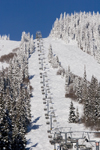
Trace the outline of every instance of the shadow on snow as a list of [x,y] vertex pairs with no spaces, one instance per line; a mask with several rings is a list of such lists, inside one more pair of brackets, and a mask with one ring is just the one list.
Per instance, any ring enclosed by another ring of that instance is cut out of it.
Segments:
[[35,147],[39,144],[37,142],[36,144],[28,148],[25,149],[27,150],[31,150],[31,148]]
[[37,117],[33,122],[34,123],[36,123],[40,118],[41,117]]
[[36,75],[30,75],[29,77],[29,81],[30,80]]
[[37,122],[40,118],[41,117],[37,117],[28,127],[27,129],[27,133],[31,131],[32,130],[40,129],[38,128],[41,126],[43,125],[32,125],[33,123],[37,123]]

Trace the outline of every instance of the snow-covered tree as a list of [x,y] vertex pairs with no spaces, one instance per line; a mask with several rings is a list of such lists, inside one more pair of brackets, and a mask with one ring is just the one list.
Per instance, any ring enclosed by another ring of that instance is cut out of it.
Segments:
[[73,102],[71,101],[69,114],[69,123],[75,123],[76,117],[75,113],[75,109],[73,105]]
[[78,108],[77,106],[76,113],[76,121],[75,119],[76,123],[79,123],[79,113]]

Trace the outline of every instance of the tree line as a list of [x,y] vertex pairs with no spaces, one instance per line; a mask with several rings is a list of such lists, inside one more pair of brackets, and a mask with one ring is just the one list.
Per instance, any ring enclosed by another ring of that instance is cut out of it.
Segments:
[[71,15],[64,13],[64,15],[61,14],[59,20],[57,17],[56,19],[53,26],[49,36],[55,38],[59,38],[63,40],[67,43],[69,43],[71,39],[72,40],[76,40],[77,42],[78,47],[85,52],[91,55],[100,63],[100,41],[100,16],[99,12],[95,13],[96,12],[90,13],[92,12],[86,13],[86,11],[78,13],[74,12],[74,14],[71,13]]

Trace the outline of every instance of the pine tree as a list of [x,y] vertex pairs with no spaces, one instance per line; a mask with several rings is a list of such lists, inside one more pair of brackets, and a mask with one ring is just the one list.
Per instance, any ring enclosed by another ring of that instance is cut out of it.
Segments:
[[80,104],[82,101],[82,87],[79,79],[78,78],[78,82],[77,95],[77,100]]
[[82,103],[84,103],[87,97],[87,85],[86,72],[86,67],[84,65],[84,78],[82,88]]
[[78,123],[79,121],[79,113],[78,108],[77,106],[76,113],[76,118],[75,122]]
[[49,63],[51,63],[53,56],[52,47],[51,44],[49,48],[48,59]]
[[76,117],[75,113],[75,109],[73,105],[73,104],[72,100],[70,106],[69,119],[69,123],[75,123]]

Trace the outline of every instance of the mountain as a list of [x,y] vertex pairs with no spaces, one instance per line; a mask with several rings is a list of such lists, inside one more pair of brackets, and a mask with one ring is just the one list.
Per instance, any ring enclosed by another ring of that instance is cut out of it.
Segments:
[[[30,147],[34,149],[40,150],[53,149],[53,145],[52,147],[48,141],[51,139],[48,139],[48,135],[47,131],[50,127],[49,126],[51,125],[46,125],[45,113],[44,108],[47,106],[44,106],[43,101],[44,96],[42,94],[41,89],[41,85],[40,83],[42,79],[40,78],[40,74],[42,71],[38,69],[42,66],[39,63],[39,58],[45,58],[44,65],[46,67],[45,72],[47,72],[47,77],[46,79],[48,84],[50,88],[50,95],[48,92],[48,96],[52,96],[52,104],[50,104],[50,107],[53,107],[54,111],[56,115],[57,123],[53,122],[53,128],[57,128],[58,127],[63,131],[69,131],[70,129],[75,131],[79,131],[78,136],[82,136],[82,132],[81,131],[92,131],[88,128],[84,128],[86,127],[82,124],[78,124],[72,123],[73,124],[68,123],[69,110],[71,99],[69,98],[65,98],[65,77],[64,77],[57,75],[58,68],[53,69],[50,63],[48,63],[48,55],[49,51],[48,50],[51,44],[52,46],[53,55],[57,55],[64,69],[67,69],[69,64],[70,66],[70,70],[75,74],[79,76],[83,77],[84,71],[84,65],[86,65],[87,78],[90,82],[90,80],[93,74],[94,75],[100,80],[99,74],[100,66],[94,58],[79,49],[74,41],[71,41],[71,43],[67,44],[62,40],[60,39],[56,39],[48,37],[42,40],[43,44],[43,47],[41,46],[43,50],[44,55],[37,55],[41,53],[37,51],[39,50],[39,49],[37,45],[37,40],[35,40],[35,45],[36,49],[34,53],[31,56],[29,60],[29,75],[33,77],[30,81],[32,86],[34,87],[33,98],[31,98],[31,105],[32,119],[32,123],[29,128],[29,131],[26,136],[28,142],[27,147],[28,148]],[[77,102],[73,102],[76,109],[78,106],[80,117],[83,115],[83,105],[82,105]],[[91,139],[96,139],[93,135],[92,133],[91,135]],[[92,144],[87,144],[90,145]]]
[[[27,132],[25,136],[27,141],[26,148],[28,150],[32,149],[41,150],[49,150],[59,148],[59,144],[56,144],[56,148],[50,144],[50,140],[52,140],[54,136],[54,132],[58,133],[63,132],[61,135],[65,140],[65,132],[71,131],[75,139],[84,136],[88,137],[87,132],[96,131],[95,128],[90,128],[83,124],[81,120],[83,119],[84,113],[84,108],[86,103],[84,101],[80,103],[75,99],[74,100],[70,97],[66,96],[66,88],[68,92],[72,92],[76,90],[74,94],[80,92],[78,88],[79,79],[80,79],[82,88],[87,84],[88,92],[90,89],[90,93],[87,94],[88,98],[83,95],[86,99],[91,98],[89,102],[91,106],[91,110],[93,109],[91,103],[95,106],[97,106],[99,102],[96,100],[100,98],[100,70],[99,57],[100,45],[99,41],[100,37],[100,19],[98,19],[100,15],[93,12],[93,16],[91,13],[80,13],[82,12],[69,15],[64,14],[64,16],[60,15],[60,19],[56,19],[56,20],[50,34],[47,38],[41,38],[41,33],[37,33],[37,39],[33,40],[33,36],[30,37],[30,34],[22,33],[21,41],[10,41],[8,36],[0,37],[0,69],[2,73],[2,67],[5,69],[10,67],[8,74],[11,82],[9,83],[12,87],[7,85],[8,91],[11,92],[9,99],[14,100],[14,112],[16,111],[17,120],[21,117],[21,119],[19,122],[15,122],[18,127],[15,126],[13,132],[15,131],[16,135],[21,133],[25,143],[24,133],[25,135],[26,127],[28,124]],[[74,107],[75,115],[79,110],[79,118],[77,123],[75,122],[69,123],[69,115],[70,109],[72,102]],[[86,146],[91,147],[95,150],[95,142],[91,144],[84,139],[79,141],[80,144],[84,143]],[[2,76],[0,81],[2,90],[5,89],[5,84],[2,84],[1,80],[2,81],[7,84],[6,81],[8,82],[7,73],[6,76]],[[99,138],[95,137],[95,133],[90,133],[90,139],[92,140],[99,141]],[[30,121],[28,112],[31,107],[31,123]],[[6,98],[4,97],[4,102],[6,102],[5,109],[7,104],[9,106],[8,100],[6,103],[7,94]],[[28,98],[28,103],[31,98],[31,105],[26,103]],[[93,110],[93,111],[97,112],[97,108],[99,109],[100,105]],[[50,121],[51,116],[47,116],[52,113],[54,115]],[[33,92],[31,93],[30,87],[33,88]],[[22,111],[23,117],[18,112]],[[71,133],[67,133],[67,136],[70,137]],[[50,128],[53,128],[50,135]],[[12,91],[15,92],[12,97]],[[27,78],[29,71],[29,79]],[[21,109],[21,105],[22,103],[23,109]],[[89,88],[94,88],[94,91]],[[92,99],[91,94],[95,99]],[[52,119],[52,126],[50,123]],[[20,97],[17,98],[16,94]],[[95,92],[96,93],[95,98],[94,96]],[[74,146],[73,149],[77,149]],[[11,73],[12,70],[13,76]],[[15,85],[15,88],[12,86]],[[21,120],[22,122],[20,127]],[[95,81],[93,85],[93,81]],[[2,92],[5,96],[4,92]],[[25,116],[27,113],[27,117]],[[89,122],[90,120],[86,121]]]

